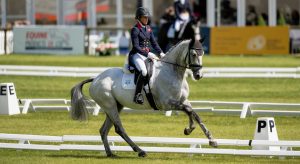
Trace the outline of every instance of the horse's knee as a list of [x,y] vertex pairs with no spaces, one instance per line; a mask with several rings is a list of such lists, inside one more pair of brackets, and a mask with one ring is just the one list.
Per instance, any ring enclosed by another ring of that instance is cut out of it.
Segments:
[[185,111],[189,114],[191,114],[193,111],[191,106],[189,105],[187,105],[183,104],[183,107]]
[[184,112],[184,104],[183,104],[179,101],[170,99],[168,102],[169,105],[172,105],[170,106],[176,110],[181,110],[182,111],[183,110]]

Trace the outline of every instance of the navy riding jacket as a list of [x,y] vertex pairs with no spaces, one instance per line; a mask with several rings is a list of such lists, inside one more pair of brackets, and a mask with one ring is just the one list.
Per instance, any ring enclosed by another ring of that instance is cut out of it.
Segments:
[[151,27],[147,25],[143,27],[139,22],[131,29],[132,48],[129,54],[132,55],[138,53],[146,57],[148,57],[148,53],[151,51],[150,47],[150,43],[152,47],[159,55],[162,51],[154,37]]

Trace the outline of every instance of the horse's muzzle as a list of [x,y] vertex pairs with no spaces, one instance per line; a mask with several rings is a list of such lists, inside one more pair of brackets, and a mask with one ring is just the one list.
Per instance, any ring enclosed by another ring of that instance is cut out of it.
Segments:
[[203,76],[203,74],[201,70],[193,72],[193,76],[195,80],[200,80]]

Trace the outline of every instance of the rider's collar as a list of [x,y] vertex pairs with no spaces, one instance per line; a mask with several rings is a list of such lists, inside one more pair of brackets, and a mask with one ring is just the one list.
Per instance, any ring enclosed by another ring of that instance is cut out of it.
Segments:
[[143,28],[147,27],[145,26],[138,20],[137,21],[137,26],[139,29]]

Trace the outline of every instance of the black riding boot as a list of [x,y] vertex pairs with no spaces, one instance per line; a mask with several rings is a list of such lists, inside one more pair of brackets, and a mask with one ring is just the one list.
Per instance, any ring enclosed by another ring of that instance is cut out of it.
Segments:
[[136,89],[134,99],[133,101],[138,104],[143,104],[144,100],[143,96],[141,92],[144,85],[144,82],[145,78],[142,74],[141,72],[138,76],[136,84]]

